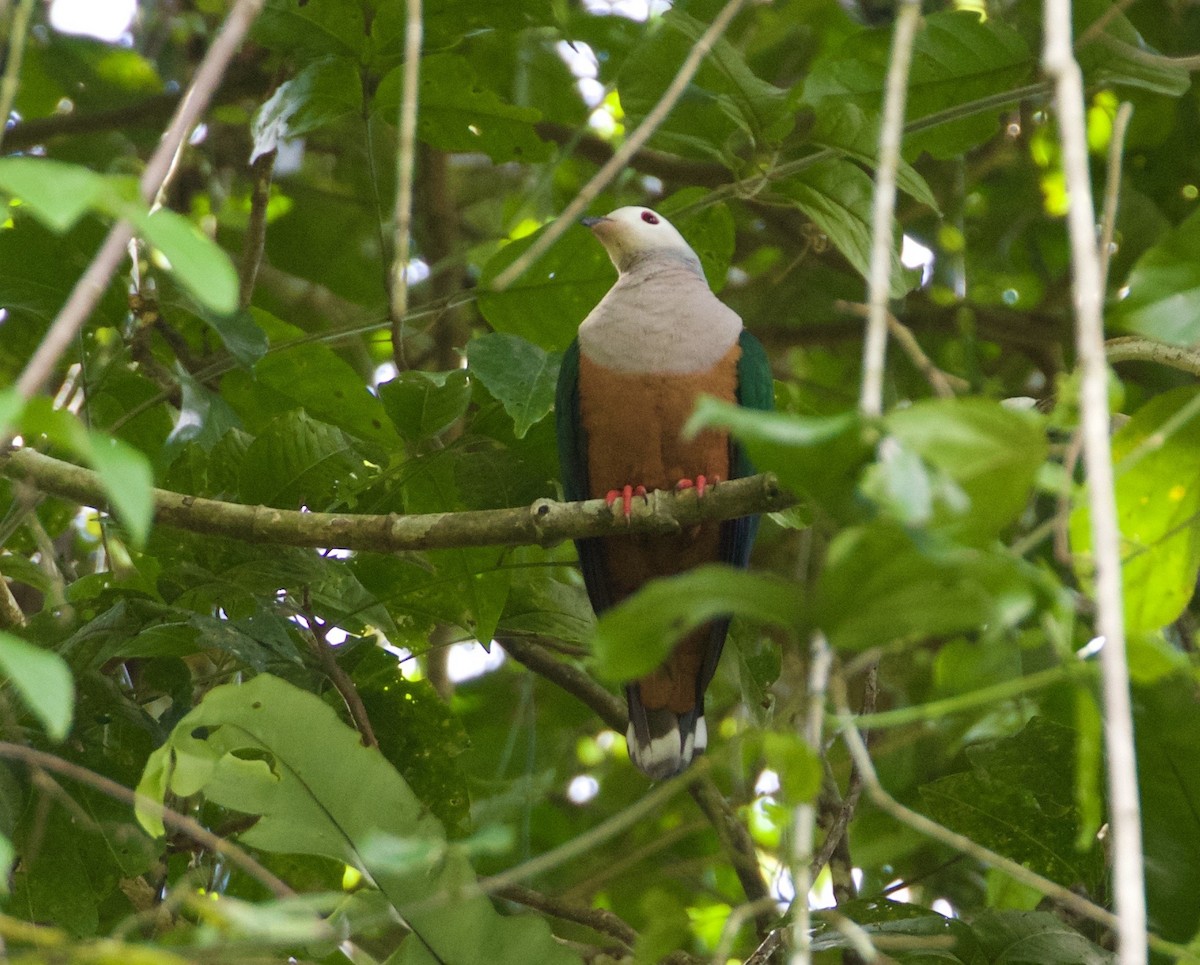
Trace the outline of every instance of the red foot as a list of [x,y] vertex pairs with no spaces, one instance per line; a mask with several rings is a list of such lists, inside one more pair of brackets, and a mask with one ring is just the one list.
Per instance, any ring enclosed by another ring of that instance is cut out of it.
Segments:
[[621,490],[610,490],[606,495],[605,500],[608,507],[612,506],[619,497],[622,501],[623,516],[628,520],[631,516],[632,500],[634,496],[646,497],[647,493],[646,487],[640,485],[635,487],[626,484]]
[[697,475],[694,481],[690,479],[681,479],[676,485],[676,490],[681,491],[692,488],[696,489],[697,497],[702,499],[710,483],[714,485],[720,481],[719,477],[714,476],[711,480],[707,477],[703,475]]

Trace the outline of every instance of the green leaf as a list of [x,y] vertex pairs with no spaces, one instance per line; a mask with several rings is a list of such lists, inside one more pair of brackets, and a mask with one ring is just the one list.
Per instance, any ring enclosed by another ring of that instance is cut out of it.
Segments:
[[[308,415],[341,429],[352,437],[372,443],[389,452],[401,449],[401,439],[393,429],[380,399],[371,393],[362,374],[325,344],[297,344],[269,354],[255,365],[254,380],[305,410]],[[265,320],[265,313],[255,313]]]
[[[447,846],[443,830],[379,751],[362,747],[358,733],[338,720],[333,710],[315,697],[267,674],[245,684],[216,687],[178,724],[165,745],[150,756],[138,791],[160,802],[166,793],[203,795],[211,803],[260,818],[240,836],[243,844],[267,851],[322,856],[351,865],[369,877],[437,959],[449,965],[473,965],[482,959],[507,965],[534,960],[552,965],[577,965],[579,958],[556,943],[544,921],[528,916],[501,917],[475,886],[475,877],[462,848]],[[161,835],[164,829],[153,813],[141,808],[138,819],[151,834]]]
[[[515,106],[504,101],[481,81],[467,59],[457,54],[438,53],[422,58],[420,69],[420,101],[417,123],[418,137],[432,146],[448,152],[484,153],[496,164],[511,161],[534,162],[549,158],[551,147],[536,135],[533,124],[540,119],[540,112],[532,108]],[[397,123],[403,66],[391,70],[381,81],[373,103],[374,112],[393,125]]]
[[88,432],[86,448],[82,454],[97,473],[109,502],[136,545],[143,545],[149,533],[153,518],[153,472],[144,454],[121,440],[98,432]]
[[515,436],[523,439],[530,427],[545,417],[553,407],[561,353],[549,352],[517,336],[496,331],[476,338],[467,345],[467,355],[470,371],[504,407],[513,420]]
[[274,420],[248,447],[240,471],[240,495],[243,501],[294,509],[304,504],[312,509],[324,509],[331,503],[340,484],[352,480],[356,471],[362,471],[362,463],[353,444],[340,429],[311,418],[303,410],[293,410]]
[[753,574],[712,563],[673,577],[652,580],[633,596],[604,613],[598,621],[593,647],[597,675],[613,683],[643,676],[661,664],[676,643],[693,630],[720,616],[740,616],[789,629],[800,626],[802,588],[797,585],[763,574]]
[[[870,936],[903,939],[903,952],[897,960],[905,965],[934,965],[938,963],[969,965],[991,965],[993,959],[985,957],[969,925],[962,921],[942,916],[922,907],[884,899],[858,899],[839,904],[839,912],[858,925]],[[819,919],[814,932],[813,951],[818,952],[854,947],[844,932],[826,919]]]
[[455,423],[465,414],[471,398],[471,388],[466,370],[457,369],[447,372],[410,371],[401,373],[395,378],[378,386],[379,397],[389,418],[406,442],[417,443],[435,437]]
[[1193,682],[1187,675],[1161,679],[1154,687],[1136,687],[1134,700],[1136,749],[1146,865],[1146,889],[1150,928],[1168,940],[1189,942],[1200,925],[1200,905],[1194,900],[1200,886],[1200,709],[1196,703]]
[[73,225],[88,210],[98,205],[111,190],[109,183],[103,176],[81,166],[42,158],[26,157],[0,157],[0,190],[22,201],[41,222],[57,233],[62,233]]
[[57,233],[65,232],[89,209],[129,220],[141,236],[161,251],[170,263],[171,271],[200,304],[220,314],[230,314],[237,306],[238,281],[227,254],[185,217],[167,209],[150,210],[138,197],[136,183],[128,178],[103,176],[80,166],[38,158],[0,158],[0,189],[19,198],[45,224]]
[[238,307],[238,278],[228,255],[189,219],[163,207],[147,214],[139,207],[125,209],[122,213],[132,221],[140,234],[167,258],[172,273],[183,287],[201,305],[219,315],[231,315]]
[[1042,419],[1036,413],[1012,410],[990,399],[921,400],[910,406],[893,410],[885,419],[885,426],[901,445],[954,482],[968,498],[968,505],[956,507],[946,500],[932,510],[932,524],[961,541],[979,545],[995,537],[1026,508],[1037,473],[1048,454]]
[[204,319],[217,334],[225,346],[240,365],[249,368],[265,356],[269,346],[268,338],[255,319],[255,315],[250,311],[242,310],[226,315],[210,315]]
[[[878,135],[881,119],[877,112],[865,110],[851,101],[827,101],[816,115],[814,128],[809,136],[813,143],[842,151],[849,157],[868,166],[874,166],[878,159]],[[925,179],[906,161],[901,158],[897,172],[897,187],[940,215],[938,203]]]
[[[832,159],[815,164],[775,184],[775,189],[793,201],[826,235],[864,279],[868,277],[870,260],[873,181],[858,165],[846,160]],[[890,298],[901,298],[916,283],[917,273],[904,268],[899,259],[899,245],[895,242],[892,247],[889,287]]]
[[971,926],[987,957],[987,962],[1027,965],[1109,965],[1116,960],[1112,953],[1098,946],[1050,912],[1024,911],[986,912],[972,917]]
[[793,805],[813,800],[821,788],[822,774],[821,761],[811,747],[796,734],[768,731],[762,735],[762,753],[767,766],[778,774],[785,801]]
[[563,351],[576,335],[579,325],[615,281],[615,272],[601,245],[583,227],[567,231],[549,250],[503,292],[488,291],[492,280],[524,253],[544,229],[506,245],[485,264],[480,283],[479,309],[495,331],[519,336],[548,350]]
[[726,281],[735,250],[736,234],[733,215],[725,204],[707,204],[697,207],[692,207],[709,193],[704,188],[690,188],[678,192],[665,199],[657,206],[657,210],[670,219],[699,257],[707,280],[714,292],[720,292]]
[[362,114],[362,82],[357,63],[349,58],[334,56],[311,63],[294,77],[281,84],[255,115],[251,128],[254,145],[251,159],[275,149],[280,141],[294,138],[333,123],[347,116],[358,117]]
[[[70,730],[74,707],[75,691],[72,675],[65,661],[57,654],[26,642],[10,634],[0,631],[0,673],[14,688],[27,708],[41,721],[50,737],[57,741],[63,740]],[[0,848],[0,860],[4,854]]]
[[1103,856],[1094,836],[1087,851],[1079,852],[1076,847],[1081,818],[1075,799],[1075,732],[1044,718],[1035,718],[1014,736],[968,747],[966,754],[972,769],[921,785],[920,792],[925,812],[936,821],[1066,887],[1083,886],[1090,894],[1100,884],[1103,873]]
[[367,39],[363,6],[353,0],[323,0],[319,3],[298,4],[290,0],[270,0],[254,25],[253,38],[265,46],[308,61],[335,55],[357,59],[365,51]]
[[832,541],[814,604],[814,617],[836,648],[858,650],[900,640],[920,639],[987,627],[992,631],[1016,625],[1035,609],[1034,575],[1019,560],[999,553],[951,547],[918,546],[900,527],[885,522],[844,530]]
[[1109,321],[1117,329],[1173,345],[1190,346],[1200,340],[1200,265],[1194,255],[1200,242],[1200,211],[1195,211],[1174,229],[1167,232],[1137,260],[1126,282],[1128,294],[1109,311]]
[[[909,122],[1021,85],[1031,75],[1035,61],[1022,36],[994,16],[984,19],[974,12],[936,12],[925,17],[915,39],[906,113]],[[878,110],[882,100],[892,35],[890,27],[861,30],[818,57],[805,80],[804,99],[818,115],[847,101],[868,112]],[[939,158],[957,156],[992,137],[1000,126],[996,111],[959,119],[905,139],[905,156],[914,157],[926,149]]]
[[798,494],[807,495],[825,507],[844,505],[853,494],[854,479],[869,450],[861,440],[859,430],[861,423],[857,413],[850,412],[832,416],[807,416],[747,409],[709,397],[702,397],[685,429],[689,434],[704,428],[727,428],[745,447],[756,470],[775,472],[784,487]]
[[[738,49],[723,37],[717,41],[678,102],[652,138],[652,143],[683,154],[707,156],[734,165],[739,148],[764,149],[784,138],[794,125],[792,92],[776,87],[754,74]],[[618,81],[621,105],[630,121],[638,124],[660,99],[707,25],[678,8],[667,13],[655,29],[650,29],[622,66]]]
[[[1117,521],[1122,539],[1122,581],[1126,628],[1131,632],[1158,630],[1177,619],[1193,595],[1200,566],[1200,388],[1184,387],[1157,396],[1136,412],[1131,420],[1114,436],[1112,445],[1116,476]],[[1093,569],[1090,509],[1082,498],[1070,517],[1070,533],[1077,571],[1089,579]]]

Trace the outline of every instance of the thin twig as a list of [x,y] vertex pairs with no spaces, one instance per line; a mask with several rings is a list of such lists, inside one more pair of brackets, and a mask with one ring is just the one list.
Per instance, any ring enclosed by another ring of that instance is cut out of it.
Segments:
[[391,322],[393,360],[399,372],[406,369],[403,346],[403,327],[408,304],[407,268],[410,256],[416,126],[419,97],[419,71],[423,32],[421,0],[405,0],[406,15],[403,80],[399,111],[399,141],[397,155],[397,189],[394,214],[394,236],[389,315]]
[[729,914],[723,927],[720,939],[710,960],[717,965],[725,965],[732,951],[738,932],[745,923],[752,918],[768,914],[775,915],[779,902],[773,897],[768,897],[739,905]]
[[268,209],[272,176],[278,149],[273,148],[257,156],[251,164],[251,208],[238,272],[239,282],[239,308],[246,309],[251,305],[259,269],[261,265],[265,246]]
[[295,894],[292,889],[238,846],[217,836],[190,817],[179,813],[157,801],[86,768],[48,753],[8,742],[0,742],[0,758],[18,760],[30,766],[55,773],[91,787],[111,798],[142,809],[160,818],[162,822],[186,835],[208,850],[221,855],[240,868],[278,897],[287,897]]
[[1096,574],[1097,632],[1106,639],[1101,655],[1110,816],[1114,863],[1113,886],[1118,919],[1118,954],[1121,965],[1144,965],[1147,959],[1144,872],[1133,725],[1124,632],[1120,545],[1109,430],[1107,368],[1104,345],[1100,264],[1095,239],[1095,218],[1088,165],[1082,74],[1071,50],[1071,0],[1047,0],[1045,6],[1043,67],[1054,82],[1064,169],[1069,197],[1068,224],[1072,256],[1077,352],[1082,377],[1081,396],[1083,447]]
[[[149,203],[157,196],[165,181],[179,149],[205,110],[228,64],[239,48],[243,38],[266,0],[238,0],[199,67],[173,118],[143,173],[139,186],[142,199]],[[37,393],[49,378],[57,361],[68,348],[105,290],[122,259],[133,232],[128,222],[118,221],[110,230],[102,246],[76,285],[16,382],[17,394],[27,399]],[[8,427],[0,426],[0,436],[7,445]]]
[[1038,890],[1060,904],[1089,919],[1113,928],[1118,922],[1114,914],[1063,886],[1032,871],[1020,864],[981,845],[969,838],[945,827],[896,801],[881,785],[846,700],[844,681],[835,676],[832,682],[832,689],[842,737],[853,759],[861,771],[867,794],[877,806],[897,820],[927,837],[937,840],[974,859],[997,868],[1020,882]]
[[1146,361],[1158,363],[1200,377],[1200,350],[1165,344],[1137,336],[1125,336],[1108,340],[1105,344],[1105,354],[1110,365],[1128,361]]
[[[695,802],[713,827],[736,874],[748,901],[761,908],[759,903],[772,898],[769,887],[764,879],[754,843],[747,830],[713,780],[705,775],[690,786],[689,791]],[[766,935],[774,915],[769,909],[757,911],[756,918],[759,936]]]
[[26,621],[25,616],[13,594],[4,575],[0,571],[0,629],[9,628],[18,628],[24,626]]
[[[816,818],[816,805],[810,801],[795,805],[793,816],[793,849],[792,870],[795,898],[792,905],[792,950],[790,958],[791,965],[809,965],[812,959],[811,936],[811,918],[808,901],[808,895],[812,885],[813,842]],[[807,691],[807,707],[803,737],[816,757],[823,756],[823,726],[825,714],[825,701],[833,656],[824,634],[819,631],[813,634],[810,646],[810,660]]]
[[494,291],[502,291],[525,272],[567,230],[617,174],[621,172],[666,118],[713,47],[747,0],[729,0],[692,47],[673,80],[654,107],[614,154],[576,195],[560,215],[527,250],[494,279],[491,286]]
[[1099,247],[1101,292],[1106,290],[1109,266],[1111,258],[1120,191],[1124,144],[1128,127],[1133,111],[1132,103],[1125,101],[1120,104],[1113,121],[1108,158]]
[[[851,769],[846,791],[821,847],[811,862],[811,873],[814,878],[825,864],[829,863],[838,847],[841,839],[845,836],[861,795],[863,784],[861,772],[855,763],[851,761]],[[862,706],[859,717],[860,722],[874,714],[878,696],[878,661],[874,661],[866,670]],[[865,728],[862,732],[865,745],[869,744],[870,734]]]
[[[592,709],[605,724],[618,733],[624,734],[628,726],[627,712],[621,700],[602,687],[584,672],[550,655],[543,646],[517,637],[505,636],[497,640],[512,657],[539,675],[551,681]],[[697,779],[689,788],[689,792],[716,832],[749,901],[756,902],[771,895],[759,867],[753,841],[722,794],[708,777],[697,774]],[[766,921],[760,915],[760,925],[765,931]]]
[[[885,311],[885,317],[888,330],[916,368],[927,380],[937,396],[943,398],[954,398],[957,392],[965,392],[970,390],[970,381],[939,369],[923,350],[912,331],[902,323],[889,311]],[[864,318],[868,317],[870,309],[867,305],[840,300],[836,300],[834,306],[837,310],[850,312]]]
[[1171,69],[1178,68],[1190,72],[1200,70],[1200,54],[1184,56],[1169,56],[1146,50],[1125,42],[1107,33],[1100,33],[1097,39],[1111,50],[1137,63],[1151,67]]
[[29,23],[34,5],[34,0],[20,0],[13,14],[3,77],[0,81],[0,144],[2,144],[9,116],[11,112],[20,83],[20,74]]
[[622,735],[627,731],[628,721],[626,710],[621,700],[603,687],[583,671],[554,657],[536,642],[513,636],[498,636],[497,641],[509,655],[535,673],[553,683],[577,699],[590,709],[611,729]]
[[328,625],[314,613],[311,603],[309,587],[304,586],[301,609],[309,630],[301,632],[321,665],[322,669],[343,700],[364,746],[378,748],[379,744],[364,704],[352,679],[337,661],[335,653],[327,638]]
[[493,891],[494,896],[531,908],[560,919],[583,925],[600,934],[616,940],[626,949],[632,951],[638,939],[638,932],[617,915],[607,909],[586,907],[563,901],[559,898],[541,893],[520,885],[513,884]]
[[897,17],[887,76],[879,143],[879,159],[876,169],[872,216],[872,243],[868,279],[868,315],[864,348],[862,381],[859,410],[868,417],[882,415],[887,331],[887,302],[889,297],[894,243],[893,231],[897,176],[912,48],[921,13],[918,0],[902,0]]

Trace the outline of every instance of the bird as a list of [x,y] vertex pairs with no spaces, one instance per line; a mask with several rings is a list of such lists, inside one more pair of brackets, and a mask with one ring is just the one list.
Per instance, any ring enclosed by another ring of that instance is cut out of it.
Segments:
[[[655,490],[694,489],[700,499],[713,484],[754,472],[740,446],[725,432],[709,428],[687,438],[682,431],[702,394],[764,411],[773,408],[773,380],[763,345],[743,327],[742,319],[711,292],[698,256],[668,219],[646,207],[628,205],[603,216],[581,219],[605,248],[619,275],[615,283],[580,324],[577,336],[565,352],[557,384],[555,416],[564,497],[572,501],[604,497],[630,517],[633,500]],[[682,772],[707,745],[703,696],[714,674],[727,635],[729,618],[719,618],[683,638],[656,670],[625,685],[629,716],[627,742],[632,763],[654,781]],[[702,524],[673,535],[623,535],[575,540],[587,593],[597,615],[624,600],[650,579],[674,575],[711,561],[746,567],[757,528],[757,516]]]

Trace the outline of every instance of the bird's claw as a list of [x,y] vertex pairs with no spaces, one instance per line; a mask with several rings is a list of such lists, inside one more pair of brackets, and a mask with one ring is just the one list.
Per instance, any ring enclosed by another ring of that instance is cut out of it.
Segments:
[[621,490],[610,490],[605,497],[606,505],[611,508],[618,498],[622,500],[623,515],[627,521],[631,518],[632,502],[634,496],[647,497],[646,487],[639,485],[635,487],[627,484]]
[[682,491],[688,489],[695,488],[698,499],[702,498],[710,485],[715,485],[721,480],[715,476],[710,479],[704,475],[697,475],[694,480],[690,479],[683,479],[679,480],[675,487],[677,491]]

